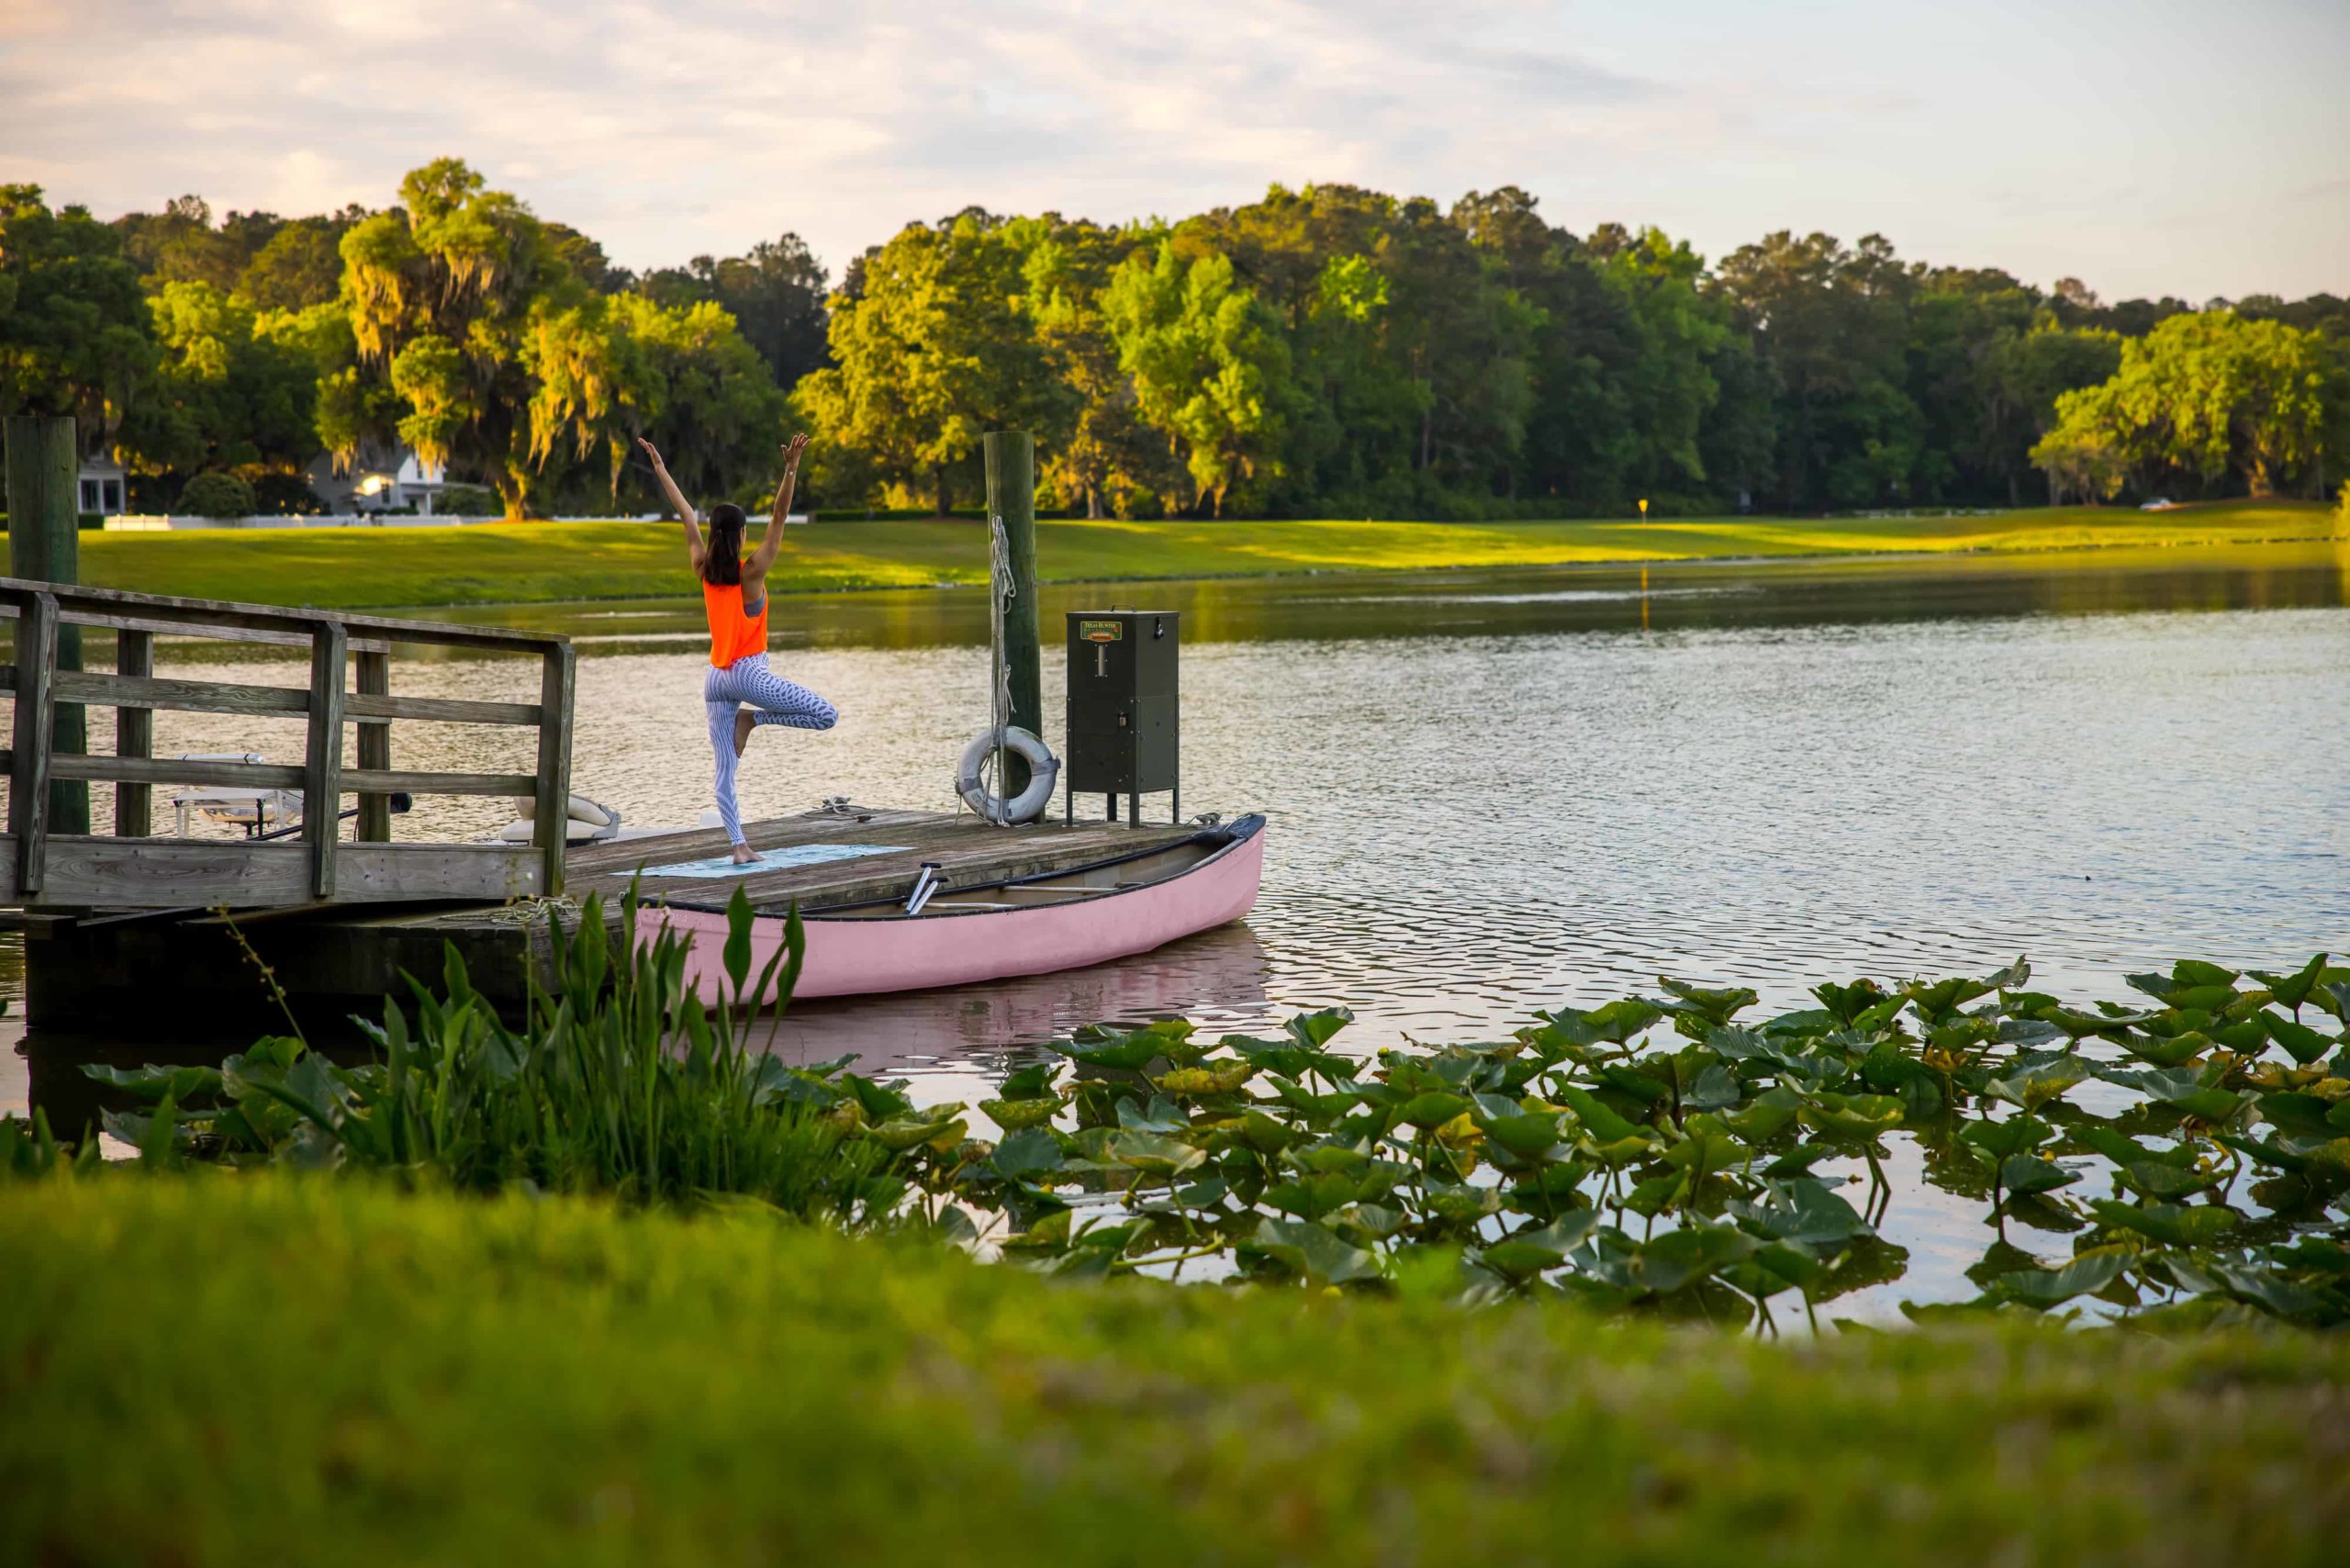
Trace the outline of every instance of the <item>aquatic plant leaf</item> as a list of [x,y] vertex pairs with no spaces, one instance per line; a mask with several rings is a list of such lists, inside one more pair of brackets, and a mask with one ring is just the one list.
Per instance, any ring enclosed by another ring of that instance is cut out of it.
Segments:
[[1335,1171],[1271,1185],[1264,1191],[1261,1201],[1270,1207],[1308,1219],[1317,1219],[1357,1201],[1360,1193],[1356,1182]]
[[1823,983],[1813,988],[1812,994],[1820,1001],[1823,1008],[1838,1021],[1850,1027],[1862,1013],[1887,1000],[1886,991],[1874,980],[1862,979],[1846,985]]
[[1155,1092],[1147,1105],[1131,1098],[1121,1100],[1116,1108],[1116,1125],[1125,1130],[1178,1137],[1191,1131],[1191,1124],[1182,1110],[1173,1102]]
[[224,1086],[220,1069],[208,1066],[159,1066],[151,1064],[130,1070],[84,1063],[79,1070],[86,1078],[150,1105],[168,1098],[184,1106],[191,1100],[218,1094]]
[[1672,1097],[1672,1085],[1661,1079],[1620,1066],[1610,1066],[1601,1069],[1595,1075],[1601,1084],[1645,1106],[1659,1105]]
[[1763,1168],[1763,1175],[1774,1178],[1792,1178],[1805,1176],[1812,1166],[1827,1159],[1844,1156],[1848,1151],[1825,1142],[1807,1142],[1784,1152]]
[[[1005,1079],[999,1091],[1002,1099],[1012,1101],[1058,1097],[1054,1083],[1061,1070],[1057,1063],[1038,1062],[1012,1073]],[[855,1058],[844,1058],[836,1066],[843,1066]]]
[[2116,1035],[2154,1020],[2162,1015],[2159,1011],[2117,1012],[2109,1014],[2084,1013],[2057,1004],[2042,1008],[2033,1015],[2036,1021],[2052,1025],[2071,1039]]
[[1275,1260],[1315,1286],[1334,1286],[1382,1277],[1376,1256],[1348,1242],[1320,1224],[1301,1220],[1268,1219],[1261,1223],[1248,1246]]
[[722,948],[722,964],[735,993],[739,996],[749,980],[754,910],[744,885],[737,881],[726,906],[727,935]]
[[1561,1265],[1588,1238],[1600,1219],[1595,1210],[1575,1210],[1544,1226],[1517,1231],[1475,1254],[1476,1260],[1513,1281],[1521,1281]]
[[1577,1045],[1622,1044],[1664,1017],[1662,1011],[1639,999],[1622,999],[1588,1012],[1565,1006],[1545,1014],[1564,1039]]
[[1162,1176],[1177,1175],[1202,1164],[1206,1155],[1198,1148],[1153,1134],[1121,1131],[1113,1136],[1104,1149],[1110,1159],[1147,1173]]
[[1999,1170],[1999,1185],[2008,1193],[2018,1196],[2028,1196],[2058,1189],[2079,1181],[2078,1173],[2030,1152],[2010,1156],[2002,1161]]
[[2278,1092],[2261,1095],[2255,1103],[2263,1120],[2295,1137],[2322,1139],[2332,1136],[2335,1128],[2328,1118],[2339,1108],[2312,1094],[2295,1092]]
[[2229,1208],[2208,1204],[2184,1205],[2159,1201],[2134,1204],[2102,1199],[2090,1201],[2088,1206],[2108,1227],[2130,1230],[2165,1245],[2194,1248],[2210,1247],[2237,1225],[2240,1217]]
[[1036,1127],[1015,1131],[996,1146],[990,1161],[998,1174],[1010,1181],[1025,1182],[1061,1170],[1065,1154],[1057,1139],[1047,1131]]
[[2127,1054],[2163,1068],[2180,1067],[2212,1048],[2215,1044],[2210,1036],[2199,1031],[2188,1031],[2168,1037],[2131,1035],[2121,1036],[2117,1042]]
[[1989,981],[1960,978],[1950,978],[1930,982],[1914,981],[1902,988],[1901,993],[1929,1024],[1939,1023],[1958,1007],[1998,989]]
[[1848,1095],[1824,1092],[1816,1095],[1801,1110],[1802,1120],[1831,1137],[1856,1139],[1872,1139],[1901,1125],[1904,1108],[1898,1100],[1887,1095],[1865,1094]]
[[1732,1204],[1731,1210],[1772,1239],[1833,1247],[1875,1232],[1841,1194],[1816,1178],[1801,1177],[1770,1183],[1758,1202]]
[[1644,1148],[1651,1136],[1649,1129],[1633,1123],[1606,1105],[1587,1090],[1572,1084],[1560,1089],[1560,1097],[1573,1112],[1583,1130],[1598,1143],[1604,1146],[1636,1141]]
[[2313,956],[2300,970],[2288,974],[2277,974],[2256,969],[2247,970],[2251,977],[2266,988],[2278,1003],[2296,1011],[2307,1001],[2323,973],[2329,955],[2322,952]]
[[2322,1326],[2342,1320],[2343,1314],[2315,1292],[2270,1271],[2248,1264],[2214,1260],[2209,1271],[2229,1296],[2289,1320]]
[[1223,1058],[1195,1066],[1176,1069],[1155,1079],[1156,1086],[1167,1094],[1192,1096],[1225,1093],[1237,1089],[1258,1071],[1256,1064],[1247,1059]]
[[1330,1007],[1315,1013],[1295,1014],[1284,1024],[1284,1030],[1302,1046],[1318,1053],[1327,1041],[1355,1019],[1351,1010],[1345,1007]]
[[1479,1123],[1490,1141],[1520,1161],[1531,1162],[1546,1156],[1560,1146],[1560,1118],[1556,1113],[1534,1112],[1485,1119]]
[[1695,1284],[1727,1265],[1748,1258],[1760,1249],[1757,1239],[1742,1231],[1728,1226],[1688,1225],[1655,1238],[1639,1248],[1631,1261],[1630,1275],[1637,1287],[1664,1295]]
[[1396,1122],[1431,1132],[1460,1115],[1470,1108],[1471,1102],[1463,1095],[1445,1092],[1429,1092],[1416,1095],[1403,1105],[1396,1114]]
[[1051,1121],[1062,1108],[1062,1102],[1057,1097],[1012,1100],[998,1099],[980,1102],[978,1107],[1007,1133],[1039,1126]]
[[1080,1047],[1074,1045],[1055,1047],[1071,1058],[1087,1066],[1117,1070],[1138,1071],[1163,1055],[1164,1042],[1158,1036],[1143,1032],[1115,1036],[1104,1043]]
[[1801,1107],[1801,1098],[1793,1091],[1781,1085],[1765,1092],[1736,1111],[1721,1113],[1720,1119],[1732,1133],[1750,1143],[1761,1145],[1775,1137],[1798,1116]]
[[2268,1037],[2283,1047],[2298,1065],[2308,1066],[2322,1058],[2328,1050],[2342,1043],[2276,1013],[2264,1012],[2256,1015]]
[[2002,1294],[2044,1310],[2082,1295],[2101,1292],[2120,1277],[2128,1260],[2121,1251],[2098,1251],[2081,1255],[2059,1270],[2018,1271],[1998,1276],[1997,1283]]
[[1959,1127],[1957,1137],[1964,1143],[1980,1151],[1997,1163],[2038,1147],[2051,1136],[2053,1129],[2048,1123],[2028,1114],[2010,1116],[2001,1121],[1970,1121]]
[[1757,991],[1744,987],[1706,988],[1659,975],[1657,982],[1681,1004],[1672,1011],[1688,1011],[1710,1025],[1724,1025],[1739,1012],[1755,1004],[1758,1000]]
[[2027,1059],[2022,1058],[2007,1074],[1986,1080],[1983,1092],[2031,1113],[2095,1074],[2094,1066],[2087,1058],[2069,1053]]

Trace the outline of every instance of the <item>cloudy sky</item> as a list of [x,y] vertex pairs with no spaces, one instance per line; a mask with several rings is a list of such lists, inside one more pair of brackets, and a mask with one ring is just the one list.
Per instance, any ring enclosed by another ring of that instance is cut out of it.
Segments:
[[2007,268],[2033,282],[2076,274],[2106,296],[2350,293],[2350,5],[2341,0],[1620,0],[1612,6],[1542,0],[1190,0],[1157,6],[1088,0],[879,0],[823,6],[768,0],[0,0],[0,180],[30,181],[107,217],[185,193],[287,215],[390,199],[401,172],[439,154],[463,155],[539,211],[592,232],[625,265],[655,265],[797,230],[833,267],[905,224],[971,205],[1114,219],[1248,201],[1271,183],[1351,182],[1449,201],[1466,190],[1517,183],[1556,223],[1656,222],[1715,256],[1773,228],[1887,234],[1905,256]]

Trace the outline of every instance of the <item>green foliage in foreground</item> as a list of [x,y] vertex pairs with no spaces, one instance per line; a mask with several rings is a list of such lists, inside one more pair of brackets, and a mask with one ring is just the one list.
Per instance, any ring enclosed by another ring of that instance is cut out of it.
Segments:
[[[1459,524],[1348,521],[1126,522],[1045,520],[1038,526],[1039,571],[1046,581],[1170,579],[1328,571],[1421,570],[1853,554],[2087,551],[2327,538],[2343,531],[2343,521],[2318,503],[2243,502],[2152,513],[2094,508],[2035,510],[1992,516],[1795,521],[1752,518]],[[343,608],[530,602],[694,591],[674,523],[596,522],[430,528],[245,530],[87,535],[82,543],[83,579],[93,586],[201,598]],[[988,569],[985,533],[968,521],[896,521],[819,524],[792,532],[771,582],[778,593],[983,583]]]
[[[366,1065],[339,1067],[293,1037],[266,1037],[218,1068],[84,1069],[148,1108],[107,1116],[108,1128],[143,1150],[147,1166],[173,1166],[184,1151],[229,1164],[395,1172],[476,1192],[510,1189],[609,1193],[632,1203],[685,1202],[721,1194],[755,1200],[795,1218],[861,1222],[890,1214],[905,1188],[890,1174],[892,1137],[860,1116],[818,1114],[857,1089],[876,1106],[904,1104],[903,1097],[842,1072],[846,1058],[818,1071],[789,1069],[755,1042],[767,1001],[778,1014],[789,999],[803,946],[795,913],[789,946],[755,977],[748,969],[749,902],[735,890],[736,936],[723,955],[734,985],[714,1009],[688,997],[684,976],[688,943],[665,925],[638,941],[639,906],[627,898],[619,932],[608,930],[599,900],[590,899],[575,935],[550,921],[554,989],[532,983],[525,1024],[510,1029],[475,991],[453,946],[438,991],[411,980],[413,1011],[387,998],[380,1025],[361,1021],[380,1054]],[[0,1173],[54,1166],[58,1154],[39,1131],[0,1122]]]
[[1132,1562],[1460,1562],[2172,1564],[2330,1562],[2350,1526],[2350,1338],[2236,1330],[2177,1338],[2011,1325],[1770,1344],[1528,1307],[1467,1315],[1432,1303],[1186,1290],[1139,1281],[1077,1287],[952,1255],[758,1221],[625,1215],[579,1201],[401,1196],[367,1183],[221,1176],[0,1187],[0,1511],[13,1559],[81,1563]]
[[[1663,995],[1552,1010],[1505,1041],[1381,1052],[1369,1063],[1331,1045],[1350,1016],[1338,1008],[1292,1019],[1283,1036],[1201,1039],[1185,1022],[1087,1030],[1058,1048],[1076,1068],[1024,1067],[979,1107],[1003,1136],[974,1139],[962,1103],[923,1106],[834,1062],[793,1069],[747,1044],[765,996],[788,1001],[803,946],[796,914],[765,974],[750,973],[751,905],[738,887],[721,958],[731,992],[711,1010],[684,986],[685,946],[628,898],[614,938],[592,902],[576,938],[553,931],[558,984],[510,1031],[476,997],[452,948],[442,996],[418,985],[415,1018],[387,1002],[375,1064],[339,1068],[289,1040],[266,1040],[219,1069],[84,1070],[155,1109],[108,1120],[155,1167],[185,1158],[395,1172],[466,1188],[607,1192],[638,1203],[750,1196],[788,1215],[984,1239],[1029,1266],[1080,1277],[1209,1271],[1233,1280],[1458,1298],[1562,1297],[1604,1312],[1776,1327],[1773,1301],[1802,1310],[1903,1277],[1908,1256],[1877,1234],[1896,1194],[1884,1169],[1892,1138],[1905,1138],[1933,1187],[1983,1205],[1995,1238],[1969,1273],[1976,1299],[1904,1307],[1917,1317],[2010,1310],[2209,1327],[2267,1316],[2318,1328],[2350,1319],[2350,972],[2318,954],[2295,970],[2243,974],[2193,959],[2130,980],[2148,1003],[2077,1008],[2031,988],[2024,960],[1984,978],[1818,985],[1816,1006],[1754,1021],[1755,991],[1659,980]],[[0,1173],[42,1174],[63,1161],[45,1126],[0,1123]],[[2046,1258],[2017,1243],[2032,1232],[2063,1247]],[[1842,1192],[1861,1169],[1869,1182],[1860,1207]]]

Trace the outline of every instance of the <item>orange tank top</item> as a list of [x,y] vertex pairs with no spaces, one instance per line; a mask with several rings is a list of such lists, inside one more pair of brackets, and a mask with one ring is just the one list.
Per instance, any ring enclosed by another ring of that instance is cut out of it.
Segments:
[[767,643],[767,605],[764,584],[759,610],[755,616],[745,616],[743,606],[743,590],[740,584],[713,584],[706,581],[701,585],[711,641],[711,662],[714,667],[724,668],[748,655],[766,653]]

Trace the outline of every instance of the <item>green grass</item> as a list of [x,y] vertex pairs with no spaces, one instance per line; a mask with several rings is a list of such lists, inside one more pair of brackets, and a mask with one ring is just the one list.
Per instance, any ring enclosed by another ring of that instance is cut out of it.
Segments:
[[[2315,502],[2231,502],[2151,514],[2119,509],[2053,509],[1985,517],[1883,520],[1734,519],[1462,524],[1335,521],[1139,522],[1047,521],[1039,524],[1039,570],[1050,581],[1186,578],[1314,571],[1484,567],[1894,552],[2048,552],[2110,547],[2237,544],[2333,535],[2336,515]],[[330,529],[92,534],[82,539],[83,578],[92,585],[191,597],[346,608],[493,603],[642,596],[689,588],[676,525],[613,521],[431,529]],[[985,532],[972,521],[892,521],[819,524],[792,534],[779,569],[778,590],[804,592],[981,582],[986,575]]]
[[908,1244],[852,1240],[760,1219],[625,1215],[576,1200],[399,1195],[371,1183],[225,1174],[0,1185],[0,1533],[11,1560],[65,1563],[999,1562],[1806,1562],[2208,1563],[2333,1562],[2350,1524],[2350,1338],[2233,1330],[2175,1340],[2012,1325],[1772,1344],[1639,1324],[1603,1327],[1570,1312],[1050,1281]]

